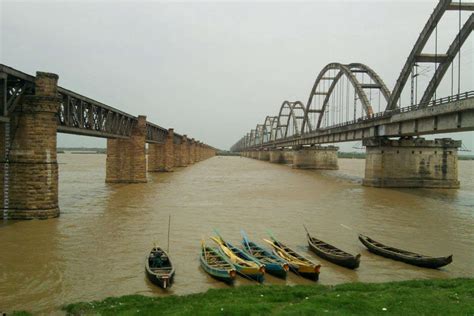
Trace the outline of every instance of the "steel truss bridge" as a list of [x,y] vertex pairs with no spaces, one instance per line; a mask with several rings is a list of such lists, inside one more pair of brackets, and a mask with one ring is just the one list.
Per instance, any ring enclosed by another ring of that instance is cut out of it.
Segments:
[[[441,0],[435,8],[420,34],[403,67],[393,90],[389,90],[380,76],[368,66],[360,63],[343,64],[339,63],[331,63],[324,67],[318,75],[313,85],[306,104],[300,101],[284,101],[281,105],[278,115],[265,117],[263,124],[259,124],[231,147],[231,151],[239,152],[243,151],[353,141],[376,137],[395,137],[467,131],[474,131],[474,91],[458,91],[447,97],[437,98],[437,90],[443,78],[453,64],[462,47],[474,28],[474,12],[470,14],[461,28],[461,12],[474,10],[474,2],[453,2],[449,0]],[[437,28],[446,11],[456,11],[459,15],[459,28],[457,35],[444,53],[439,53],[436,46],[435,53],[422,53],[434,31],[437,40]],[[417,78],[419,64],[434,64],[433,74],[419,100],[418,96]],[[401,92],[411,78],[411,106],[401,107]],[[460,73],[460,55],[458,59]]]
[[[135,125],[138,123],[138,118],[132,115],[64,88],[58,86],[58,92],[62,101],[57,114],[58,122],[58,126],[57,131],[63,133],[91,136],[106,138],[129,138]],[[0,122],[9,123],[11,115],[20,102],[22,96],[27,95],[33,95],[35,92],[35,77],[12,68],[5,65],[0,64]],[[164,143],[168,134],[168,129],[147,121],[146,126],[146,143]],[[174,132],[174,144],[181,144],[183,136]]]

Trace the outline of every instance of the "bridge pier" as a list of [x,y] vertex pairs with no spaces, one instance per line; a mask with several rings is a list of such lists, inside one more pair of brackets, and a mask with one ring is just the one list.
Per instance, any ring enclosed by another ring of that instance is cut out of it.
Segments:
[[269,161],[272,163],[284,163],[284,155],[283,150],[279,149],[274,149],[270,151],[269,157]]
[[293,168],[304,169],[336,170],[338,169],[338,162],[337,155],[338,147],[332,146],[314,146],[310,147],[302,147],[298,149],[293,152]]
[[57,134],[57,114],[61,100],[57,93],[57,87],[58,75],[50,73],[37,72],[35,80],[35,95],[23,96],[11,116],[9,135],[10,147],[6,138],[6,126],[2,124],[2,146],[5,151],[5,159],[0,165],[0,185],[2,189],[0,199],[1,206],[4,212],[4,217],[11,219],[43,219],[57,217],[60,212],[58,204],[58,169],[56,148]]
[[179,155],[179,161],[177,166],[180,167],[186,167],[188,164],[189,157],[188,156],[188,142],[186,134],[185,136],[184,134],[181,140]]
[[269,161],[270,157],[269,151],[264,150],[260,150],[259,152],[258,150],[258,159],[264,161]]
[[170,172],[174,171],[174,164],[175,160],[174,157],[175,153],[174,134],[174,129],[169,127],[167,136],[165,141],[163,150],[164,162],[162,171],[166,172]]
[[283,150],[283,163],[286,164],[293,164],[294,152],[294,150],[284,149]]
[[377,187],[396,187],[427,188],[459,188],[460,184],[458,180],[458,162],[457,148],[461,146],[461,141],[455,141],[451,139],[437,139],[433,141],[422,139],[424,138],[392,140],[384,138],[374,138],[363,141],[367,154],[365,172],[365,177],[363,181],[363,185]]
[[174,144],[174,166],[177,167],[185,167],[187,166],[186,157],[186,140],[185,136],[182,136],[179,144]]
[[194,138],[192,138],[189,143],[188,149],[189,155],[189,164],[194,164],[195,162],[195,142],[196,142]]
[[146,129],[146,116],[138,116],[138,123],[133,127],[130,138],[126,139],[122,139],[116,138],[107,140],[106,176],[106,183],[143,183],[147,182],[146,173],[146,151],[145,147]]
[[196,144],[195,149],[195,156],[196,162],[202,161],[201,160],[201,142],[198,141]]
[[148,146],[148,171],[151,172],[157,172],[164,171],[164,144],[156,143],[149,143]]

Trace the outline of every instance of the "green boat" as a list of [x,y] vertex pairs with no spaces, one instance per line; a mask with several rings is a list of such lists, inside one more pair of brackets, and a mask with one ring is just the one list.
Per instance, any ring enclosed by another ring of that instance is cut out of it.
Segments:
[[259,282],[264,282],[265,266],[256,259],[249,255],[249,254],[225,241],[219,236],[216,237],[210,237],[219,245],[219,252],[229,260],[234,266],[237,272],[238,273],[247,278],[255,280]]
[[243,239],[242,244],[244,251],[248,253],[255,258],[260,262],[265,265],[266,272],[275,276],[282,278],[286,278],[287,274],[289,270],[289,264],[284,260],[258,244],[249,240],[247,236],[243,230],[241,232]]
[[236,277],[237,273],[233,266],[217,249],[206,246],[203,241],[201,245],[200,261],[201,267],[211,276],[219,280],[227,283],[232,284]]

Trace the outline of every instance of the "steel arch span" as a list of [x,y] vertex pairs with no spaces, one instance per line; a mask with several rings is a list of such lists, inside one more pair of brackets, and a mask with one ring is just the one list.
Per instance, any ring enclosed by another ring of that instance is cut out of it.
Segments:
[[[387,102],[390,96],[390,92],[385,84],[378,74],[372,68],[360,63],[353,63],[346,65],[339,63],[330,63],[323,68],[317,77],[314,83],[305,107],[304,120],[302,126],[301,133],[311,132],[322,127],[323,118],[327,117],[331,98],[337,92],[336,87],[345,79],[347,80],[346,85],[346,98],[349,94],[349,89],[348,82],[353,87],[354,103],[359,103],[366,116],[371,116],[374,112],[370,99],[367,95],[366,90],[376,90],[383,95],[384,98]],[[364,75],[367,75],[368,82],[364,82]],[[362,74],[362,81],[359,75],[357,74]],[[345,105],[347,106],[349,100],[347,100]]]
[[397,108],[403,90],[408,80],[413,68],[419,63],[434,63],[437,68],[421,100],[420,104],[427,104],[432,98],[438,85],[464,42],[472,31],[474,24],[474,14],[471,14],[460,30],[456,38],[450,46],[445,54],[427,54],[422,52],[434,32],[446,11],[451,10],[459,11],[459,15],[463,11],[474,11],[474,3],[470,2],[453,2],[450,0],[440,0],[437,6],[436,6],[414,45],[401,71],[391,95],[387,108],[387,110],[393,110]]
[[[233,148],[252,147],[293,146],[288,144],[307,145],[344,141],[359,140],[372,135],[371,137],[381,136],[422,135],[439,133],[441,125],[448,132],[471,129],[463,125],[472,121],[468,115],[463,121],[461,112],[455,117],[456,127],[447,129],[448,122],[438,123],[438,114],[451,111],[448,107],[433,109],[428,113],[415,114],[423,117],[433,115],[433,122],[427,120],[420,125],[419,117],[410,123],[406,123],[407,128],[402,128],[402,121],[395,117],[401,113],[414,112],[429,107],[458,102],[469,105],[461,110],[466,112],[469,107],[474,91],[460,91],[459,78],[457,95],[453,91],[453,60],[459,55],[458,74],[461,68],[460,59],[462,46],[468,39],[474,29],[474,13],[469,14],[461,26],[461,11],[474,11],[474,2],[454,2],[450,0],[439,0],[413,47],[403,67],[393,90],[389,90],[380,76],[370,67],[361,63],[352,63],[346,64],[335,62],[327,64],[319,73],[314,82],[306,104],[299,101],[283,101],[277,116],[267,116],[263,124],[258,125],[256,129],[236,143]],[[439,53],[435,43],[435,53],[424,53],[423,50],[433,34],[437,44],[438,26],[445,12],[450,10],[459,12],[459,30],[445,53]],[[417,98],[418,86],[413,80],[416,76],[415,69],[419,63],[430,63],[435,65],[432,76],[423,92],[419,103]],[[451,96],[436,99],[436,90],[451,65]],[[403,89],[412,73],[412,101],[410,105],[402,108],[399,105]],[[386,125],[392,118],[399,123],[394,123],[397,127],[389,132],[385,129]],[[414,85],[417,92],[413,93]],[[409,120],[405,114],[404,119]],[[360,128],[367,125],[366,129]]]
[[303,123],[304,117],[304,104],[299,101],[290,102],[292,101],[284,101],[280,107],[279,113],[277,119],[277,130],[281,130],[281,138],[276,132],[276,138],[271,140],[277,140],[277,139],[290,137],[300,135],[301,127]]

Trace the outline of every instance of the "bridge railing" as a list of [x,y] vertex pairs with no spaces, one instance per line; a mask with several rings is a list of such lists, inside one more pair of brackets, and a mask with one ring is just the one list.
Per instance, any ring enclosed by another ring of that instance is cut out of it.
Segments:
[[[445,104],[457,101],[466,100],[464,99],[474,98],[474,91],[469,91],[463,93],[445,97],[433,100],[427,103],[414,105],[409,106],[386,111],[380,112],[375,113],[369,116],[365,116],[357,119],[321,128],[315,132],[327,131],[335,128],[347,126],[352,125],[358,123],[364,123],[384,118],[388,118],[395,114],[402,113],[410,112],[429,107],[439,106]],[[299,138],[302,136],[310,136],[314,133],[305,133],[301,135],[293,135],[289,137],[285,138],[278,139],[277,141],[291,141]],[[270,145],[276,141],[270,141],[260,144],[262,146],[266,145]],[[255,146],[249,146],[252,147],[257,147]]]
[[326,130],[335,128],[354,124],[362,122],[366,122],[376,120],[383,118],[387,118],[395,114],[409,112],[418,110],[422,108],[437,106],[474,97],[474,91],[469,91],[463,93],[441,98],[433,100],[427,103],[413,105],[392,110],[387,110],[382,112],[378,112],[368,116],[364,116],[357,119],[325,127],[319,130]]

